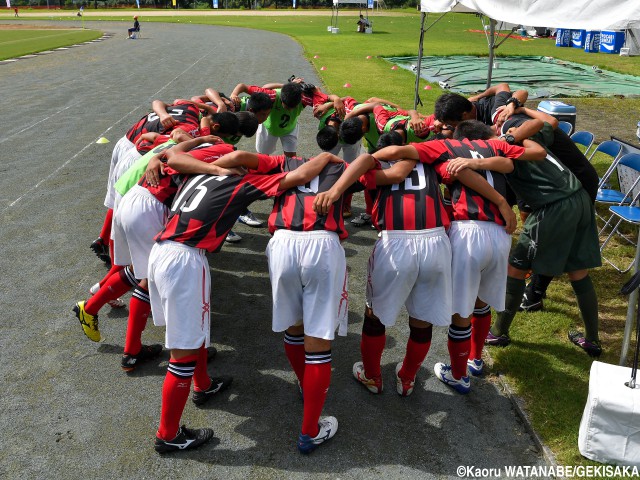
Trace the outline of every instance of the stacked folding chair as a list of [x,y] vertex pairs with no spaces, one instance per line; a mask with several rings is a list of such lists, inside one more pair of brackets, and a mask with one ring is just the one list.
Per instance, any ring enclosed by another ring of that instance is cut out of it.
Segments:
[[[638,206],[640,198],[640,154],[629,153],[620,158],[613,170],[617,171],[620,186],[620,190],[610,189],[599,189],[596,203],[610,204],[609,210],[611,215],[600,232],[601,236],[610,225],[612,225],[611,231],[601,246],[601,254],[603,259],[621,273],[629,271],[634,265],[635,259],[626,267],[616,264],[614,260],[604,255],[604,250],[614,236],[618,236],[638,248],[638,242],[620,230],[626,225],[640,226],[640,207]],[[609,177],[603,177],[602,183],[607,182]],[[617,219],[617,223],[613,224]]]

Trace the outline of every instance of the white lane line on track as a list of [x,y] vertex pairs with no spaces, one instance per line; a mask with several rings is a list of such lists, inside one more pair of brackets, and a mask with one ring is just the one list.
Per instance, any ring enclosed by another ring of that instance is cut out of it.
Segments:
[[[141,108],[141,106],[137,106],[114,123],[105,130],[95,139],[86,145],[46,177],[42,179],[36,184],[23,193],[22,195],[13,201],[6,207],[2,211],[4,212],[10,208],[18,204],[23,198],[39,188],[45,182],[56,175],[97,141],[101,137],[105,136],[113,128],[127,118],[137,110]],[[149,100],[156,98],[158,94],[164,90],[170,85],[190,70],[203,59],[209,55],[208,53],[202,56],[175,77],[169,81],[157,91],[150,96]]]

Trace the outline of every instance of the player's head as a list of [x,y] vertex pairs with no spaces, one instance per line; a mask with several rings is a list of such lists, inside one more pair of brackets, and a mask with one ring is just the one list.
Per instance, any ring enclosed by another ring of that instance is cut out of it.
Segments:
[[138,19],[138,16],[134,16],[133,19],[136,20]]
[[398,131],[394,130],[383,134],[379,137],[377,144],[377,149],[381,149],[385,147],[394,145],[399,146],[404,145],[404,140],[401,134]]
[[495,135],[492,128],[477,120],[467,120],[459,123],[456,128],[453,134],[453,138],[457,140],[467,139],[472,140],[487,140],[496,136]]
[[454,93],[448,93],[440,96],[435,103],[435,118],[441,122],[454,125],[461,121],[470,119],[470,116],[473,110],[473,104],[467,99],[461,95]]
[[338,143],[339,139],[338,131],[335,127],[331,126],[326,126],[319,130],[316,136],[316,140],[319,147],[324,151],[330,151],[335,148]]
[[235,114],[239,123],[238,132],[241,136],[250,137],[254,136],[258,128],[259,124],[258,120],[255,114],[251,112],[247,111],[235,112]]
[[289,110],[293,109],[299,105],[302,99],[303,88],[299,83],[289,82],[282,87],[280,95],[281,100],[283,105],[285,109]]
[[352,145],[362,139],[363,135],[363,123],[361,119],[357,117],[355,117],[344,120],[340,126],[339,135],[343,142]]
[[254,92],[249,98],[247,105],[247,110],[254,113],[258,120],[261,125],[266,120],[270,113],[273,106],[273,102],[270,97],[266,93],[260,92]]
[[217,113],[211,114],[211,133],[223,137],[236,135],[239,130],[239,119],[233,112],[223,112],[221,113]]

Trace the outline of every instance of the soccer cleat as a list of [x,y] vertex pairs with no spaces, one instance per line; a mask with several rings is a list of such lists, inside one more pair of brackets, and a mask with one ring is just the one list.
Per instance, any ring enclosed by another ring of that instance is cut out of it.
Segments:
[[162,351],[163,347],[159,344],[155,344],[151,345],[143,345],[139,353],[134,355],[124,353],[121,360],[121,367],[126,372],[131,372],[142,363],[157,357]]
[[99,238],[90,244],[90,248],[102,262],[103,261],[110,269],[111,265],[111,260],[108,245],[104,243],[103,238]]
[[207,428],[197,429],[188,429],[183,424],[180,428],[176,437],[171,440],[163,440],[157,437],[156,438],[154,447],[156,451],[161,454],[181,450],[194,449],[207,442],[212,438],[214,433],[212,429]]
[[401,370],[403,362],[401,362],[396,365],[395,373],[396,375],[396,381],[397,393],[401,396],[406,397],[412,394],[415,384],[415,378],[412,380],[406,380],[402,379],[399,375],[399,371]]
[[306,454],[310,453],[323,443],[331,439],[336,434],[338,427],[338,422],[336,418],[331,416],[323,417],[318,421],[319,431],[317,435],[313,438],[308,435],[300,434],[297,443],[298,449],[301,453]]
[[383,383],[381,377],[373,378],[370,379],[366,377],[363,362],[356,362],[353,366],[353,375],[356,380],[368,389],[371,393],[376,394],[380,394],[383,390]]
[[535,295],[533,292],[525,292],[522,299],[521,303],[519,307],[519,311],[532,312],[539,311],[543,310],[543,297]]
[[594,357],[598,357],[602,354],[602,349],[600,341],[587,340],[582,332],[576,331],[568,331],[568,337],[571,342],[577,346],[583,349],[589,356]]
[[490,330],[485,341],[485,345],[494,346],[505,347],[510,344],[510,337],[506,334],[498,336],[492,334]]
[[238,234],[230,230],[226,237],[226,242],[233,243],[237,243],[241,241],[242,237]]
[[84,310],[85,301],[74,304],[73,311],[80,322],[82,326],[84,334],[91,340],[95,342],[101,341],[101,335],[99,330],[98,315],[90,315]]
[[261,227],[263,226],[263,222],[257,219],[252,212],[248,211],[244,215],[240,215],[238,219],[240,222],[253,227]]
[[[126,306],[126,302],[121,299],[122,298],[116,298],[118,299],[111,300],[106,303],[113,308],[123,308]],[[90,295],[92,296],[96,294],[99,290],[100,289],[100,285],[101,284],[97,283],[91,287],[89,291]]]
[[453,376],[452,371],[450,366],[439,362],[434,365],[434,372],[436,376],[439,380],[455,389],[458,392],[462,394],[467,394],[470,390],[470,381],[468,376],[464,376],[459,379],[455,379]]
[[360,227],[365,226],[372,223],[371,217],[372,216],[365,213],[361,213],[361,214],[351,220],[350,222],[353,226]]
[[211,377],[211,385],[207,390],[203,391],[194,391],[192,398],[193,403],[197,405],[202,405],[206,403],[211,398],[215,395],[225,390],[229,386],[230,386],[233,380],[232,376],[223,376],[219,377]]
[[467,364],[467,368],[469,373],[474,376],[478,376],[482,375],[484,367],[484,363],[483,360],[479,359],[468,359]]

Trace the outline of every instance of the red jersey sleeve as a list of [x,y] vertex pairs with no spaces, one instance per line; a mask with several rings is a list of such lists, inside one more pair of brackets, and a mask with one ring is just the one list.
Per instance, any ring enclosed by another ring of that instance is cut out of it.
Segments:
[[414,143],[409,144],[416,149],[419,155],[419,161],[422,163],[433,164],[445,161],[450,159],[450,155],[448,150],[442,141],[428,141],[430,142]]
[[272,101],[274,101],[276,97],[276,91],[272,89],[268,89],[261,87],[252,85],[247,87],[247,93],[250,95],[254,93],[264,93],[268,95]]
[[346,113],[350,113],[355,107],[358,103],[354,98],[350,97],[344,97],[343,102],[345,107],[345,111]]
[[311,96],[304,94],[302,96],[302,104],[306,107],[310,106],[314,107],[318,105],[321,105],[329,101],[328,95],[316,89]]
[[264,174],[275,171],[279,172],[283,172],[283,165],[286,158],[284,155],[275,156],[263,154],[258,154],[258,168],[250,170],[253,173]]
[[441,181],[443,183],[448,185],[453,183],[455,180],[447,170],[448,161],[436,163],[433,167]]
[[244,182],[252,185],[269,197],[277,196],[285,192],[287,190],[280,190],[279,187],[281,180],[287,176],[288,172],[266,175],[249,173],[243,177]]
[[525,152],[525,148],[521,146],[517,145],[511,145],[501,140],[494,139],[486,140],[494,149],[498,155],[506,157],[506,158],[515,159],[519,158]]
[[188,152],[189,155],[196,159],[207,163],[211,163],[218,159],[224,155],[231,152],[235,149],[232,145],[221,143],[201,148],[192,150]]
[[383,107],[382,105],[378,105],[374,107],[373,112],[377,129],[381,132],[383,131],[385,126],[390,119],[395,116],[396,112],[391,112]]
[[[382,169],[380,163],[377,159],[374,167],[360,177],[359,182],[363,184],[367,190],[373,190],[377,188],[376,172]],[[348,164],[345,166],[348,168]]]

